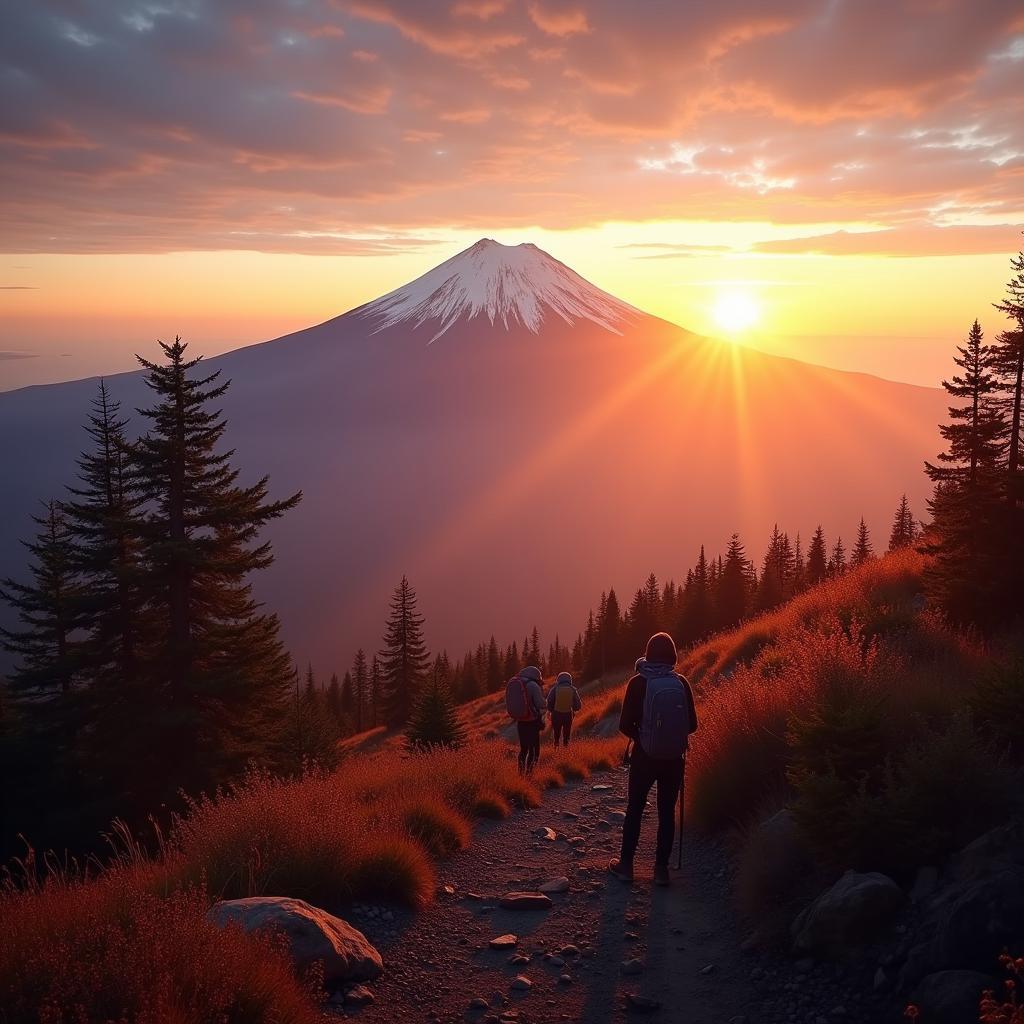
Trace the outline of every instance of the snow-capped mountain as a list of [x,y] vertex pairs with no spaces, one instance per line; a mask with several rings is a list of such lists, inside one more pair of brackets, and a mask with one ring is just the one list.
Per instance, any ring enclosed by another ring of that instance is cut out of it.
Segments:
[[620,335],[622,327],[640,317],[640,311],[591,284],[566,266],[530,242],[508,247],[486,237],[418,278],[354,311],[375,323],[375,331],[403,325],[418,327],[427,323],[435,325],[431,343],[446,333],[457,321],[485,317],[491,325],[499,323],[506,327],[521,325],[536,335],[555,316],[571,326],[579,320],[588,320]]
[[[595,595],[614,585],[625,599],[652,569],[659,577],[682,575],[703,543],[717,553],[737,529],[755,558],[773,524],[808,535],[820,521],[831,538],[851,535],[862,514],[880,541],[902,492],[921,514],[927,487],[921,461],[933,455],[945,404],[942,392],[816,367],[695,336],[606,294],[533,245],[506,247],[485,240],[378,300],[305,330],[209,360],[233,382],[222,402],[244,480],[268,474],[275,496],[304,490],[303,504],[268,530],[278,560],[255,581],[258,594],[280,617],[296,661],[343,672],[356,646],[376,650],[391,588],[405,572],[419,591],[431,645],[456,657],[493,633],[505,644],[538,624],[547,643],[557,629],[570,642]],[[0,393],[0,577],[23,576],[32,515],[41,499],[60,497],[74,476],[95,379]],[[107,378],[136,430],[149,397],[138,373]],[[168,323],[167,334],[188,336],[188,323]]]

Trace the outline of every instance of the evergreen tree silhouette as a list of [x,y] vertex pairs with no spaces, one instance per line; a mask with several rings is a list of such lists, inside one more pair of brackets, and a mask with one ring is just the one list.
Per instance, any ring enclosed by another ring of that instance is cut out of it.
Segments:
[[465,729],[451,694],[447,679],[448,672],[447,657],[436,659],[428,681],[417,698],[406,732],[406,740],[409,747],[418,750],[427,750],[435,748],[458,748],[465,743]]
[[342,712],[346,719],[352,720],[355,705],[353,681],[352,676],[350,671],[346,671],[343,677],[341,686],[340,697]]
[[870,539],[870,535],[863,516],[858,527],[858,533],[856,542],[852,552],[850,561],[852,566],[860,566],[873,557],[873,548]]
[[382,711],[383,676],[379,658],[375,653],[371,661],[369,680],[370,724],[373,729],[378,726]]
[[146,715],[123,724],[143,738],[147,765],[135,763],[132,770],[140,781],[147,779],[161,792],[147,794],[150,807],[161,795],[169,799],[180,786],[191,792],[207,789],[237,773],[250,761],[267,760],[280,725],[292,671],[278,635],[277,616],[263,612],[251,594],[250,574],[272,564],[270,544],[256,540],[263,526],[298,505],[300,492],[282,501],[268,500],[266,477],[246,488],[231,465],[232,451],[217,451],[227,425],[222,413],[210,405],[224,396],[230,382],[217,383],[221,371],[193,378],[200,359],[186,359],[186,346],[177,337],[172,344],[159,343],[166,361],[163,365],[138,357],[155,404],[139,411],[151,427],[134,448],[133,490],[147,510],[140,528],[141,555],[147,571],[139,579],[140,599],[159,625],[145,669]]
[[830,578],[838,577],[846,571],[847,566],[846,550],[840,535],[833,547],[828,563],[827,574]]
[[342,708],[341,695],[341,689],[337,673],[332,673],[326,693],[325,700],[325,705],[329,713],[335,722],[340,732],[344,719]]
[[825,578],[828,572],[828,559],[826,543],[823,529],[820,523],[814,533],[808,551],[806,565],[806,578],[808,585],[815,585]]
[[7,683],[14,693],[32,691],[36,695],[70,695],[82,658],[81,642],[74,636],[85,620],[81,582],[77,572],[74,544],[63,505],[53,499],[44,505],[44,514],[31,517],[39,529],[34,539],[23,543],[32,557],[30,568],[32,582],[24,584],[9,578],[0,583],[0,595],[18,614],[20,629],[0,629],[4,648],[19,660]]
[[364,716],[369,697],[370,685],[370,676],[365,651],[360,647],[355,654],[351,671],[353,690],[353,696],[355,727],[357,732],[362,732],[364,728]]
[[418,613],[416,594],[405,575],[393,593],[390,614],[384,638],[384,646],[379,655],[383,685],[383,711],[389,725],[393,727],[405,725],[421,688],[428,675],[430,660],[423,634],[423,617]]
[[[1009,416],[1009,432],[1007,440],[1007,494],[1011,509],[1017,509],[1024,501],[1024,487],[1022,483],[1022,459],[1021,447],[1022,409],[1024,404],[1024,252],[1011,259],[1012,275],[1006,287],[1006,297],[994,306],[1013,321],[1014,327],[999,334],[991,361],[1004,392],[1003,405]],[[1016,520],[1013,526],[1020,526]]]
[[1007,426],[999,392],[998,357],[990,347],[983,345],[981,328],[975,320],[964,346],[958,346],[954,362],[963,372],[942,383],[946,391],[958,404],[950,405],[948,422],[939,428],[946,445],[936,464],[926,463],[926,471],[936,486],[928,505],[933,520],[923,548],[934,557],[925,570],[926,588],[931,598],[956,620],[981,622],[1010,609],[1008,580],[1012,577],[1012,543],[1007,547],[1008,518],[1012,515],[1005,500],[1007,477],[1003,461],[1009,443]]
[[144,614],[139,595],[141,502],[132,489],[132,451],[123,431],[128,422],[120,417],[120,408],[101,379],[86,428],[92,447],[78,458],[78,483],[69,488],[71,496],[64,506],[70,535],[74,543],[76,567],[82,578],[84,623],[89,636],[82,646],[82,673],[90,680],[90,715],[94,722],[107,713],[108,706],[122,698],[126,688],[135,687],[139,647],[145,644]]
[[717,580],[715,599],[716,626],[720,629],[727,629],[739,623],[747,613],[750,597],[750,566],[738,534],[734,533],[730,540],[722,568]]
[[917,529],[906,494],[904,494],[894,516],[888,549],[891,552],[913,545],[917,536]]

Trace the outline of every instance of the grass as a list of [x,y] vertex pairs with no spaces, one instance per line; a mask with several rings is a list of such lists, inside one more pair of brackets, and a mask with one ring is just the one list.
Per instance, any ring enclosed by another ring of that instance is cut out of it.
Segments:
[[583,740],[568,749],[545,749],[542,769],[532,780],[519,777],[509,744],[480,741],[460,750],[411,754],[389,749],[344,763],[339,770],[286,781],[256,774],[216,796],[192,802],[152,859],[124,832],[108,865],[38,867],[30,859],[0,893],[0,1024],[79,1024],[90,1021],[130,1021],[134,1024],[190,1024],[215,1020],[238,1024],[308,1024],[319,1019],[315,978],[296,979],[283,952],[273,942],[209,924],[204,916],[213,900],[258,895],[289,895],[339,913],[349,901],[378,900],[422,908],[436,892],[435,862],[468,846],[474,819],[506,817],[514,808],[538,806],[544,788],[615,764],[610,741]]

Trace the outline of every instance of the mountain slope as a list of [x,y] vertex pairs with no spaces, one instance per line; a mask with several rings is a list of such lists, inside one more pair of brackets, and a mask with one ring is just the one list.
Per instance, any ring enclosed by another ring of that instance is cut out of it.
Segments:
[[[258,593],[279,612],[295,657],[327,670],[344,667],[356,646],[377,647],[390,590],[404,571],[420,592],[431,645],[456,651],[494,632],[505,642],[538,623],[546,632],[576,630],[578,609],[609,585],[631,589],[638,564],[666,577],[691,563],[700,542],[717,551],[735,528],[754,546],[768,521],[808,534],[819,521],[850,536],[862,513],[880,535],[903,491],[920,512],[927,489],[920,462],[934,452],[935,425],[946,412],[940,392],[812,366],[701,338],[608,297],[539,250],[487,243],[485,257],[442,268],[377,301],[307,330],[209,360],[234,382],[224,401],[230,442],[247,477],[270,473],[273,493],[306,492],[301,508],[269,530],[279,560],[257,583]],[[97,382],[79,381],[0,394],[0,436],[16,440],[0,449],[0,577],[22,571],[29,515],[38,500],[59,495],[86,438],[81,427]],[[147,401],[140,376],[126,373],[107,380],[127,411]],[[519,273],[525,264],[542,278],[535,287]]]

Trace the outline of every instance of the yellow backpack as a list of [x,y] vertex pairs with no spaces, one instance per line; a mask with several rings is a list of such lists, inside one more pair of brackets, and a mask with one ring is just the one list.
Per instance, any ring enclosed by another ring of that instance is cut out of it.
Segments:
[[570,685],[563,684],[556,687],[556,691],[554,705],[554,711],[560,713],[569,713],[573,711],[574,697],[574,688]]

